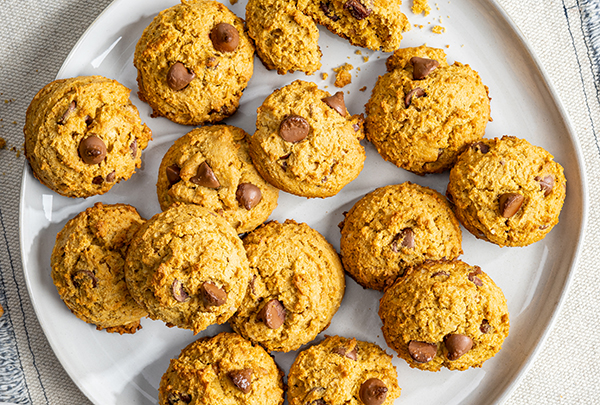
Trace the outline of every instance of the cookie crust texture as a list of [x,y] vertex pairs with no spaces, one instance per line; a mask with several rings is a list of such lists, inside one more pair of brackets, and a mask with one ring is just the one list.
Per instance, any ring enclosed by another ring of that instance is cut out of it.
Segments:
[[[299,224],[292,220],[287,220],[283,223],[271,221],[250,233],[243,239],[252,273],[248,292],[239,310],[229,321],[232,328],[246,338],[258,343],[270,351],[288,351],[295,350],[314,339],[318,334],[327,328],[340,305],[345,291],[345,279],[342,265],[334,248],[321,234],[304,224]],[[283,325],[275,329],[270,328],[261,318],[260,314],[264,306],[272,300],[277,300],[283,305],[285,316]]]
[[[445,51],[438,49],[422,46],[415,48],[398,49],[386,62],[388,72],[379,77],[373,89],[371,97],[365,107],[367,116],[365,124],[366,138],[373,143],[382,157],[400,167],[418,174],[435,173],[442,172],[451,168],[460,153],[471,143],[483,138],[487,123],[490,119],[490,100],[487,87],[482,82],[479,74],[467,65],[456,62],[452,65],[447,64]],[[413,77],[413,66],[410,61],[413,56],[435,60],[440,64],[424,78],[417,80]],[[415,95],[410,98],[409,94],[419,88],[425,92],[423,96]],[[407,107],[407,96],[410,100]]]
[[[159,390],[159,404],[166,405],[181,403],[192,405],[228,404],[235,405],[280,405],[284,403],[283,374],[271,356],[259,345],[255,345],[234,333],[222,333],[211,338],[201,338],[185,347],[176,359],[172,359],[167,370],[161,379]],[[240,381],[235,378],[244,370],[249,370]]]
[[104,205],[100,202],[80,213],[66,223],[62,230],[58,233],[51,257],[51,276],[61,298],[72,312],[79,318],[88,323],[95,325],[98,330],[106,329],[109,333],[134,333],[141,328],[140,319],[148,314],[133,298],[129,293],[125,279],[124,270],[126,251],[133,236],[145,221],[132,206],[124,204]]
[[364,287],[380,290],[391,283],[409,267],[417,265],[429,260],[453,259],[462,254],[462,235],[458,221],[445,197],[433,189],[408,182],[396,185],[391,185],[379,188],[361,198],[345,216],[344,221],[340,224],[341,232],[340,244],[342,261],[345,269],[351,277]]
[[[246,256],[242,243],[234,229],[222,218],[205,208],[191,204],[176,204],[169,209],[152,217],[136,234],[133,239],[127,254],[125,271],[127,283],[132,296],[144,307],[148,310],[150,319],[163,320],[167,325],[192,330],[195,334],[214,324],[223,324],[236,311],[242,301],[248,285],[250,273]],[[204,292],[205,283],[210,283],[226,293],[226,298],[220,305],[214,305],[209,302]]]
[[[509,332],[509,316],[505,298],[501,290],[486,273],[482,272],[478,266],[472,266],[460,261],[441,261],[439,262],[427,262],[419,266],[411,268],[390,287],[385,292],[380,301],[379,314],[383,323],[382,330],[387,344],[412,367],[430,371],[437,371],[444,367],[453,370],[465,370],[471,367],[479,367],[498,352]],[[455,360],[448,360],[448,349],[445,342],[450,334],[458,334],[468,336],[472,341],[472,348]],[[435,354],[428,362],[418,362],[411,355],[408,348],[411,341],[422,342],[433,345]]]
[[[249,155],[247,142],[248,134],[240,128],[224,125],[214,125],[195,129],[175,141],[163,158],[159,169],[157,185],[158,198],[161,208],[165,211],[173,202],[192,203],[201,205],[222,216],[235,228],[238,234],[253,230],[265,221],[276,207],[279,190],[263,180],[255,168]],[[236,195],[239,185],[249,183],[259,188],[261,195],[260,202],[249,210],[241,204]],[[208,164],[219,184],[217,188],[208,187],[194,183],[199,167],[204,163]],[[172,184],[168,177],[168,169],[177,166],[180,180]]]
[[[356,178],[362,170],[365,158],[365,151],[360,141],[363,137],[361,116],[349,114],[344,106],[345,116],[324,102],[324,98],[330,97],[329,93],[320,89],[313,83],[298,80],[277,90],[267,97],[257,112],[256,131],[250,139],[250,155],[257,169],[263,178],[279,189],[299,196],[324,198],[335,195],[346,185]],[[302,117],[310,128],[306,137],[298,142],[285,141],[280,134],[281,124],[290,116]]]
[[[100,76],[80,76],[72,78],[56,80],[48,84],[37,93],[27,109],[24,129],[25,143],[25,154],[35,177],[52,190],[66,197],[87,197],[105,193],[120,181],[129,179],[140,166],[142,152],[152,138],[151,130],[141,122],[137,108],[129,100],[130,90],[116,81]],[[93,136],[99,138],[105,147],[106,156],[98,163],[88,164],[82,158],[79,150],[81,143]]]
[[[254,47],[244,28],[243,20],[235,15],[225,6],[219,2],[208,0],[183,0],[180,4],[162,11],[158,15],[144,31],[136,47],[134,55],[134,64],[138,72],[137,79],[140,99],[147,102],[153,108],[153,116],[163,116],[177,123],[187,125],[198,125],[217,122],[232,115],[239,108],[239,100],[253,73]],[[236,29],[239,37],[239,43],[236,49],[230,52],[217,50],[211,40],[211,31],[220,23],[230,24]],[[167,77],[172,66],[178,62],[183,64],[189,72],[193,72],[195,76],[186,87],[176,91],[167,84]]]
[[[457,216],[466,229],[479,238],[503,246],[526,246],[544,238],[558,222],[566,194],[566,180],[562,166],[553,160],[553,156],[543,148],[532,145],[528,141],[511,136],[503,136],[502,138],[486,139],[474,144],[461,155],[457,163],[450,172],[447,194],[454,205]],[[501,196],[513,193],[523,196],[523,202],[513,216],[504,217],[501,208]]]
[[291,405],[300,405],[317,403],[334,404],[363,405],[360,399],[360,386],[370,378],[376,378],[382,381],[387,388],[387,395],[382,405],[390,405],[400,396],[401,390],[398,385],[396,368],[392,363],[392,356],[388,354],[376,344],[337,336],[329,336],[323,341],[299,353],[291,367],[288,377],[288,400]]

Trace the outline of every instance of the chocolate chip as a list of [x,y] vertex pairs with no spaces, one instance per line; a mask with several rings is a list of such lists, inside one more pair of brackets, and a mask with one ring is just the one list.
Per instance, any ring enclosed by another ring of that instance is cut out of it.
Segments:
[[77,270],[71,277],[73,284],[76,288],[80,287],[82,282],[87,278],[91,279],[93,288],[96,288],[98,281],[97,277],[90,271],[88,270]]
[[339,16],[335,15],[334,11],[331,9],[331,5],[329,2],[325,3],[324,2],[320,2],[320,7],[321,11],[325,14],[325,16],[332,20],[334,22],[338,21],[339,20]]
[[290,115],[281,122],[279,129],[279,134],[284,141],[295,143],[300,141],[306,138],[309,133],[310,129],[310,125],[306,119],[300,116],[294,115]]
[[212,30],[210,34],[210,38],[212,42],[215,49],[220,52],[233,52],[238,47],[239,43],[239,34],[236,28],[230,24],[224,23],[218,23]]
[[175,164],[168,166],[166,169],[166,174],[168,181],[171,185],[175,184],[181,180],[180,173],[180,167],[176,164]]
[[552,191],[555,183],[555,180],[553,176],[549,175],[543,177],[539,176],[535,177],[535,180],[539,182],[541,191],[543,191],[545,197],[549,195]]
[[177,62],[171,66],[167,74],[167,79],[166,77],[167,84],[172,90],[179,91],[183,89],[188,86],[191,81],[195,78],[195,73],[186,68],[184,64],[180,62]]
[[184,291],[183,284],[177,279],[175,279],[172,284],[172,295],[175,300],[179,302],[184,302],[188,300],[189,299],[189,295]]
[[487,319],[483,319],[483,320],[479,328],[482,333],[487,334],[491,332],[492,328]]
[[413,65],[413,79],[417,80],[421,80],[425,78],[434,70],[439,66],[439,62],[436,60],[419,57],[415,56],[410,59],[410,63]]
[[483,154],[484,154],[488,153],[490,148],[489,147],[486,143],[480,141],[472,144],[473,149],[482,153]]
[[272,299],[266,303],[258,314],[258,318],[264,322],[269,329],[277,329],[283,325],[286,316],[285,309],[281,303],[281,302],[275,299]]
[[116,176],[116,172],[114,170],[106,176],[106,182],[111,183],[115,181]]
[[249,393],[251,390],[251,385],[253,370],[250,368],[246,368],[241,370],[232,371],[228,373],[229,378],[230,378],[235,386],[245,394]]
[[405,247],[412,250],[415,246],[414,233],[411,228],[406,228],[395,236],[392,242],[391,247],[393,251],[397,253],[399,252],[398,243],[399,241],[401,247]]
[[104,178],[101,176],[97,176],[92,179],[92,184],[99,185],[100,185],[104,182]]
[[135,159],[137,156],[138,146],[137,142],[137,138],[134,138],[134,139],[130,145],[130,149],[132,158]]
[[310,405],[327,405],[327,403],[321,398],[319,399],[317,399],[311,402]]
[[387,395],[388,388],[386,386],[384,382],[377,378],[371,378],[362,383],[360,388],[359,393],[360,398],[365,405],[379,405],[385,402]]
[[79,150],[79,154],[84,163],[91,165],[94,164],[98,164],[102,162],[106,156],[107,151],[105,143],[98,137],[94,135],[91,135],[80,142],[78,150]]
[[169,405],[179,405],[183,403],[188,404],[191,402],[192,397],[188,394],[176,391],[168,394],[167,399]]
[[408,350],[410,355],[412,359],[419,363],[426,363],[432,360],[435,356],[437,352],[437,345],[435,344],[413,340],[409,342],[408,346]]
[[468,279],[472,282],[478,287],[483,285],[483,284],[482,280],[476,275],[482,274],[481,268],[479,266],[475,266],[475,270],[474,271],[469,273],[468,275]]
[[352,350],[348,351],[345,347],[341,346],[333,349],[333,353],[337,354],[343,357],[345,357],[354,361],[357,361],[357,354],[356,345]]
[[348,0],[344,5],[344,9],[348,10],[353,17],[358,20],[362,20],[370,15],[372,11],[372,9],[362,3],[358,0]]
[[505,193],[500,196],[499,200],[499,204],[501,215],[505,218],[509,218],[516,214],[522,204],[524,199],[523,195],[516,193]]
[[92,124],[93,120],[93,118],[88,115],[86,115],[84,119],[86,124],[87,127],[88,125],[88,127]]
[[405,108],[407,108],[411,105],[413,97],[414,98],[419,98],[427,95],[426,94],[425,92],[422,88],[418,87],[414,89],[412,89],[405,97],[405,101],[404,99],[405,104]]
[[323,98],[322,101],[337,112],[344,117],[348,114],[346,109],[343,92],[338,90],[334,95],[327,97]]
[[75,110],[77,105],[76,101],[73,100],[70,104],[67,110],[61,117],[58,122],[58,124],[63,125],[65,124],[67,120],[71,113]]
[[214,173],[206,161],[201,163],[198,167],[197,171],[196,176],[190,178],[190,182],[202,186],[215,189],[219,188],[220,184]]
[[473,342],[471,338],[465,335],[459,334],[450,334],[445,337],[444,342],[446,347],[448,351],[447,358],[452,361],[458,359],[470,350],[473,346]]
[[227,299],[227,294],[225,290],[221,288],[210,282],[204,282],[202,285],[202,294],[205,301],[208,305],[213,306],[220,306],[226,303]]
[[250,210],[261,202],[262,196],[260,189],[256,186],[250,183],[240,183],[236,191],[236,197],[238,201],[242,206],[248,210]]

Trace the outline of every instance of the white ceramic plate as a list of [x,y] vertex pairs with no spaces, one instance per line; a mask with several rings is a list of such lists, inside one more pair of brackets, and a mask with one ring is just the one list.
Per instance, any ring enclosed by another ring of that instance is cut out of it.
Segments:
[[[443,371],[432,373],[409,368],[403,360],[394,358],[402,394],[396,404],[491,404],[506,398],[533,359],[552,323],[563,299],[580,250],[586,213],[582,158],[564,111],[535,58],[504,12],[492,0],[454,0],[438,4],[427,18],[410,13],[408,2],[401,7],[412,23],[424,25],[405,34],[403,46],[427,45],[445,48],[450,64],[455,60],[472,65],[490,89],[493,121],[487,127],[487,138],[509,134],[524,138],[549,150],[564,167],[568,182],[568,193],[558,226],[543,240],[526,248],[502,248],[476,239],[464,230],[462,261],[482,267],[505,292],[511,317],[511,330],[502,350],[480,368],[459,372]],[[86,199],[69,199],[55,194],[35,180],[29,168],[25,169],[22,186],[20,221],[22,256],[29,291],[40,322],[54,351],[71,377],[86,395],[96,404],[152,404],[157,402],[157,387],[170,359],[177,356],[183,347],[197,338],[189,331],[166,327],[163,323],[143,319],[143,329],[132,336],[120,336],[100,331],[76,318],[60,300],[50,276],[50,257],[56,235],[69,219],[95,202],[132,204],[146,219],[160,211],[155,192],[157,172],[162,156],[175,139],[192,129],[161,118],[150,118],[150,108],[137,98],[136,74],[132,61],[135,45],[143,30],[160,10],[175,4],[176,0],[116,0],[93,24],[75,47],[61,69],[59,78],[81,75],[103,75],[117,80],[133,90],[131,96],[143,119],[153,131],[153,140],[144,154],[142,168],[128,181],[120,183],[105,195]],[[330,75],[325,81],[321,75],[306,76],[302,73],[282,76],[267,71],[256,58],[255,71],[235,116],[225,122],[254,133],[256,109],[273,90],[297,79],[311,80],[331,93],[335,93],[333,68],[347,62],[353,65],[352,84],[344,88],[346,103],[351,113],[361,113],[378,76],[384,73],[387,54],[356,48],[321,28],[322,70]],[[340,234],[337,226],[346,211],[361,197],[377,187],[409,180],[445,193],[447,174],[419,177],[382,160],[373,147],[365,142],[367,153],[366,165],[359,177],[335,197],[311,200],[281,193],[278,207],[271,218],[281,221],[289,217],[319,230],[338,250]],[[381,293],[363,289],[347,277],[347,291],[341,307],[327,332],[374,342],[392,352],[385,344],[377,311]],[[296,354],[275,354],[276,361],[287,372]],[[245,1],[229,7],[238,15],[244,17]],[[198,336],[215,334],[228,326],[213,326]],[[441,35],[433,34],[430,29],[441,22],[447,31]]]

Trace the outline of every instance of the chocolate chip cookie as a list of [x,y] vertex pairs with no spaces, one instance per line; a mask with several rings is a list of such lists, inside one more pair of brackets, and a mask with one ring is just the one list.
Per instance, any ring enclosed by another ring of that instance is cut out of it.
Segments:
[[471,145],[459,158],[456,165],[451,171],[447,192],[447,196],[454,205],[457,216],[466,229],[479,238],[503,246],[525,246],[538,241],[545,237],[558,222],[560,213],[566,194],[566,179],[561,165],[553,160],[553,156],[541,147],[534,146],[525,140],[510,136],[504,136],[500,139],[484,139]]
[[144,31],[136,47],[133,61],[138,73],[137,79],[140,99],[147,102],[153,109],[153,116],[163,116],[179,124],[198,125],[220,121],[237,111],[242,93],[253,73],[254,46],[245,32],[243,21],[221,3],[209,0],[182,0],[182,3],[162,11]]
[[379,315],[383,323],[382,330],[387,344],[412,367],[430,371],[438,371],[442,367],[454,370],[464,370],[470,367],[479,367],[498,352],[509,332],[509,316],[505,298],[501,290],[481,268],[459,261],[442,261],[438,262],[428,262],[416,267],[412,267],[390,287],[385,292],[380,301]]
[[343,187],[356,178],[362,169],[365,158],[365,153],[360,141],[363,137],[361,116],[350,115],[346,109],[342,91],[338,92],[332,96],[328,92],[321,90],[313,83],[297,80],[292,83],[274,91],[258,109],[256,126],[257,130],[250,140],[250,155],[259,173],[270,183],[281,190],[301,196],[310,197],[328,197],[337,194]]
[[152,319],[164,321],[167,325],[192,330],[196,334],[211,325],[225,323],[238,308],[246,292],[250,273],[244,248],[235,230],[222,218],[208,209],[192,204],[174,204],[171,208],[154,216],[139,229],[132,241],[126,258],[125,273],[128,286],[132,295],[148,312]]
[[444,50],[422,46],[417,48],[398,49],[386,62],[388,73],[378,78],[370,99],[365,107],[367,115],[365,126],[367,139],[373,143],[382,157],[400,167],[418,174],[442,172],[450,168],[467,145],[483,137],[487,123],[490,119],[490,101],[487,88],[476,71],[458,62],[448,66]]
[[414,266],[428,260],[453,259],[462,254],[461,242],[462,236],[458,221],[445,197],[432,189],[407,182],[396,185],[391,185],[379,188],[361,198],[345,216],[344,221],[340,224],[341,234],[341,257],[346,271],[362,286],[379,290],[390,284],[410,266]]
[[151,139],[151,130],[140,119],[138,111],[129,99],[130,90],[116,81],[100,76],[81,76],[51,82],[38,92],[27,109],[24,131],[25,141],[25,154],[35,177],[52,190],[66,197],[87,197],[107,192],[118,182],[129,179],[141,163],[142,151]]
[[243,336],[262,345],[269,351],[288,351],[295,350],[314,339],[318,333],[327,328],[332,318],[341,304],[345,289],[344,272],[336,251],[322,235],[305,224],[299,224],[292,220],[286,220],[283,224],[273,221],[266,224],[248,234],[243,241],[248,257],[252,274],[247,294],[238,311],[230,320],[231,327]]
[[126,251],[134,234],[145,221],[132,206],[124,204],[104,205],[99,202],[68,221],[57,235],[51,258],[51,276],[61,298],[72,312],[79,318],[88,323],[95,325],[98,330],[105,329],[109,332],[126,333],[135,333],[140,327],[140,319],[148,313],[133,299],[128,290],[124,273]]
[[392,363],[392,357],[375,344],[336,336],[330,336],[320,343],[300,352],[291,367],[288,377],[288,400],[291,405],[320,404],[379,405],[391,405],[400,395],[401,390],[398,385],[396,369]]
[[161,379],[159,389],[159,405],[185,404],[195,405],[208,404],[251,405],[280,405],[284,403],[283,374],[273,359],[261,346],[253,344],[234,333],[222,333],[211,338],[201,338],[184,348],[177,359],[172,359],[167,370]]
[[254,229],[266,220],[277,205],[278,190],[262,179],[256,170],[248,154],[247,133],[240,128],[224,125],[214,125],[195,129],[175,141],[163,158],[159,169],[157,185],[158,198],[162,209],[166,209],[175,202],[192,203],[206,207],[226,219],[236,230],[240,234]]

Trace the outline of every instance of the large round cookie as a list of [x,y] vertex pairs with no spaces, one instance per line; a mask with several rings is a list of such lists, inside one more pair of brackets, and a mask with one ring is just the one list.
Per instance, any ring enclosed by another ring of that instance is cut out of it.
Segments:
[[457,216],[466,229],[481,239],[487,240],[500,246],[525,246],[540,240],[557,224],[566,193],[566,182],[562,166],[553,160],[553,156],[542,148],[533,145],[523,139],[504,135],[501,139],[484,139],[474,144],[461,155],[450,173],[447,195],[454,205]]
[[38,92],[27,109],[24,131],[25,139],[25,154],[36,178],[59,194],[70,197],[86,197],[107,192],[119,181],[129,179],[141,163],[141,155],[151,137],[151,130],[141,122],[137,108],[129,100],[130,90],[116,81],[100,76],[81,76],[51,82]]
[[238,311],[230,320],[231,327],[243,336],[262,345],[269,351],[288,351],[295,350],[314,339],[318,333],[327,328],[332,318],[341,304],[345,289],[344,272],[336,251],[323,236],[305,224],[299,224],[292,220],[286,220],[283,224],[273,221],[268,223],[248,234],[243,241],[247,254],[252,274],[248,292]]
[[509,316],[505,298],[499,287],[477,266],[471,266],[461,261],[443,261],[439,262],[427,262],[419,266],[411,268],[390,287],[385,292],[380,301],[379,314],[383,323],[382,330],[387,344],[392,348],[412,367],[430,371],[438,371],[442,366],[454,370],[464,370],[470,367],[479,367],[498,352],[509,331]]
[[360,116],[351,116],[346,109],[342,91],[332,95],[320,89],[313,83],[297,80],[292,83],[274,91],[258,109],[256,126],[257,130],[250,140],[250,155],[259,173],[269,182],[280,189],[296,195],[308,197],[328,197],[337,194],[343,187],[356,178],[362,169],[365,158],[365,153],[360,141],[363,137]]
[[428,260],[454,259],[462,253],[461,245],[462,237],[459,223],[446,199],[435,190],[407,182],[396,185],[391,185],[379,188],[361,198],[350,210],[341,224],[341,255],[345,270],[362,286],[380,290],[391,283],[409,267],[417,265]]
[[177,123],[189,125],[200,125],[207,122],[217,122],[233,114],[239,106],[239,100],[253,72],[254,48],[244,29],[243,21],[221,3],[209,0],[182,0],[182,3],[162,11],[144,31],[136,47],[133,60],[138,73],[139,97],[152,107],[154,116],[163,116]]
[[444,50],[422,46],[417,48],[398,49],[386,62],[388,73],[378,78],[370,99],[365,107],[367,115],[365,126],[367,139],[373,143],[383,158],[400,167],[418,174],[441,172],[449,169],[454,163],[458,155],[471,143],[483,137],[486,125],[490,118],[490,101],[487,88],[482,82],[478,74],[467,65],[457,62],[448,66]]
[[128,290],[124,273],[126,251],[134,234],[144,222],[134,207],[125,204],[105,205],[99,202],[68,221],[57,235],[51,258],[51,276],[61,298],[72,312],[79,318],[90,324],[94,324],[98,330],[105,329],[109,332],[134,333],[140,328],[140,318],[147,315],[146,311],[133,299]]
[[158,172],[157,191],[160,206],[164,210],[175,202],[190,203],[201,205],[222,216],[235,228],[238,234],[250,231],[265,221],[277,205],[278,190],[262,179],[256,170],[248,154],[247,135],[243,130],[233,126],[215,125],[195,129],[175,141],[163,158]]
[[222,333],[211,338],[201,338],[184,348],[177,359],[172,359],[167,370],[161,379],[159,389],[159,405],[187,404],[198,405],[226,404],[231,405],[280,405],[284,403],[283,376],[272,357],[261,347],[253,344],[234,333]]
[[192,204],[175,204],[168,210],[155,215],[142,226],[132,240],[126,259],[125,275],[131,295],[148,311],[150,318],[163,320],[167,325],[193,330],[195,334],[214,324],[225,323],[242,302],[248,285],[250,273],[246,256],[242,243],[234,229],[222,218],[208,209]]
[[291,367],[288,377],[288,400],[291,405],[324,404],[369,405],[391,405],[400,395],[401,390],[398,385],[396,370],[392,363],[392,357],[375,344],[336,336],[330,336],[320,343],[300,352]]

